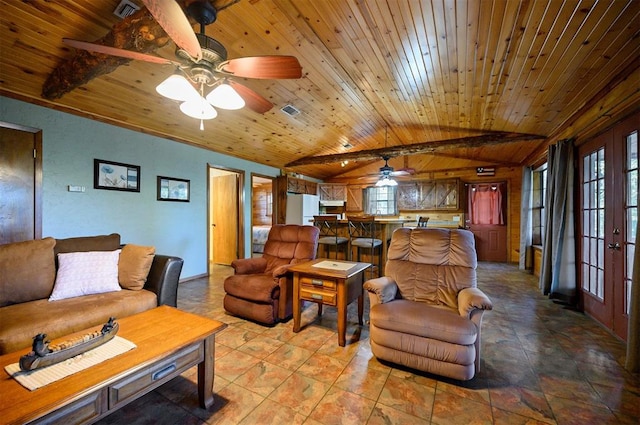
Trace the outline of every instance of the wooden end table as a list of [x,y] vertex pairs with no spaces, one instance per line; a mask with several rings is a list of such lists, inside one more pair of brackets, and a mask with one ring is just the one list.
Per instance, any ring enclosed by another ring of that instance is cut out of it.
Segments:
[[341,347],[346,345],[346,328],[347,306],[357,298],[358,302],[358,323],[363,326],[364,295],[363,291],[364,271],[372,265],[368,263],[353,262],[324,259],[317,259],[309,262],[297,264],[289,268],[293,275],[293,317],[294,321],[293,332],[299,332],[301,327],[301,305],[303,300],[314,302],[318,304],[319,314],[322,314],[322,305],[337,307],[338,312],[338,342]]
[[[214,355],[214,335],[226,327],[224,323],[181,311],[166,305],[131,316],[117,319],[120,325],[118,335],[136,344],[136,348],[33,391],[27,390],[5,372],[4,366],[18,362],[19,356],[31,350],[27,349],[0,356],[0,422],[11,424],[36,423],[65,423],[84,424],[94,422],[174,378],[193,366],[198,365],[198,391],[199,403],[202,408],[209,408],[213,403]],[[84,335],[83,331],[55,341],[65,340],[74,335]]]

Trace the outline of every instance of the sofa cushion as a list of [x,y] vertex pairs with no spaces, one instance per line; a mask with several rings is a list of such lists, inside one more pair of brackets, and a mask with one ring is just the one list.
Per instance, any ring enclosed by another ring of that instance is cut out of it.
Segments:
[[40,299],[46,299],[51,293],[55,279],[54,250],[55,240],[51,238],[45,238],[40,240],[36,240],[0,245],[0,287],[0,307]]
[[121,249],[113,251],[102,251],[63,253],[58,255],[59,266],[53,291],[48,301],[59,300],[86,295],[117,291],[121,289],[118,280],[118,262]]
[[140,291],[123,290],[116,292],[90,295],[51,302],[45,299],[3,307],[1,313],[0,319],[3,323],[0,327],[0,354],[11,352],[30,347],[34,336],[39,333],[45,333],[50,340],[54,339],[95,326],[103,324],[112,316],[117,319],[132,315],[153,308],[157,306],[157,294],[144,289]]
[[155,248],[151,246],[143,246],[128,244],[122,248],[119,259],[118,266],[118,279],[121,287],[126,289],[135,290],[139,290],[143,288],[150,270],[155,254]]
[[377,328],[460,345],[470,345],[475,343],[478,332],[477,328],[473,322],[459,315],[457,311],[443,306],[434,306],[423,303],[406,300],[395,300],[390,302],[373,306],[370,311],[370,320]]
[[97,251],[113,251],[120,248],[120,235],[116,233],[108,235],[91,236],[83,237],[78,237],[63,239],[57,239],[54,250],[55,256],[61,253]]

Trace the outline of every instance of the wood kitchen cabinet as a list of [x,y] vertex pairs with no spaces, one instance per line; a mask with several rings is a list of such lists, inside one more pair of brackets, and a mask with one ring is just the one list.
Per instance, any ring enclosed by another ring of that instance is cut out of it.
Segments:
[[459,185],[458,180],[437,180],[435,186],[435,198],[436,202],[435,207],[436,209],[457,210],[459,207],[459,198],[458,194],[459,190]]
[[320,198],[320,201],[347,201],[347,184],[319,184],[318,186]]
[[287,192],[291,193],[302,194],[308,194],[317,195],[317,183],[298,178],[288,176],[284,176],[286,179],[286,184]]
[[412,182],[410,183],[402,183],[397,186],[397,206],[398,210],[418,210],[417,203],[418,199],[420,190],[417,182]]
[[275,217],[275,223],[280,224],[284,224],[286,221],[286,212],[287,194],[289,193],[317,195],[318,187],[317,183],[294,177],[285,175],[277,177],[276,182],[276,199],[275,204],[276,208]]
[[455,179],[447,180],[432,180],[418,181],[407,183],[399,183],[397,191],[398,201],[398,210],[459,210],[459,204],[458,194],[459,190],[459,181]]
[[363,190],[367,187],[364,185],[347,185],[346,190],[347,199],[346,202],[346,212],[360,212],[364,210],[363,205]]

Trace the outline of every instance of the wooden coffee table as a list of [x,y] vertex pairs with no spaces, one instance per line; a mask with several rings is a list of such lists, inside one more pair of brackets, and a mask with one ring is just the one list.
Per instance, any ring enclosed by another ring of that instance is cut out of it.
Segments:
[[[319,314],[321,314],[323,305],[327,305],[337,307],[338,313],[338,342],[341,347],[346,345],[346,328],[347,306],[356,299],[358,299],[358,316],[359,324],[363,325],[364,300],[363,295],[363,272],[372,265],[368,263],[353,262],[324,259],[317,259],[309,262],[297,264],[289,268],[293,275],[293,317],[294,321],[293,332],[299,332],[301,328],[301,305],[303,300],[318,303]],[[326,261],[329,268],[323,268],[314,266]],[[335,264],[337,268],[331,268],[331,263]]]
[[136,344],[136,348],[99,364],[33,391],[29,391],[8,375],[3,367],[18,362],[20,356],[31,350],[27,349],[0,356],[0,422],[12,424],[54,422],[82,424],[96,421],[172,379],[193,366],[198,365],[198,394],[200,407],[207,408],[213,404],[214,357],[214,335],[226,327],[224,323],[188,313],[164,305],[151,310],[118,320],[120,327],[118,335]]

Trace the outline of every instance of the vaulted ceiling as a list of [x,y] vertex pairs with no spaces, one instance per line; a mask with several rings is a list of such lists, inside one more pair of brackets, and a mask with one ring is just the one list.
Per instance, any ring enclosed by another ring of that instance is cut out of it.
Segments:
[[[550,138],[596,132],[599,120],[620,117],[640,106],[640,0],[533,1],[497,0],[478,1],[412,0],[219,0],[211,2],[221,10],[216,22],[206,27],[206,33],[226,46],[230,58],[263,55],[294,55],[300,60],[304,77],[294,80],[241,80],[276,106],[262,115],[245,108],[237,111],[220,110],[217,119],[205,122],[202,132],[198,121],[179,112],[178,103],[159,96],[154,88],[175,70],[172,66],[132,61],[52,101],[41,96],[44,82],[54,69],[77,52],[62,43],[63,38],[92,41],[102,38],[120,19],[112,13],[120,0],[19,1],[3,0],[0,33],[0,94],[50,107],[321,179],[368,173],[383,164],[374,156],[354,162],[354,152],[396,148],[390,165],[414,168],[420,171],[472,168],[479,166],[519,166],[540,156]],[[173,42],[156,53],[166,57],[173,57]],[[301,112],[291,117],[280,110],[289,104]],[[309,156],[325,156],[322,161],[309,160]],[[344,168],[339,165],[342,159],[352,159]]]

